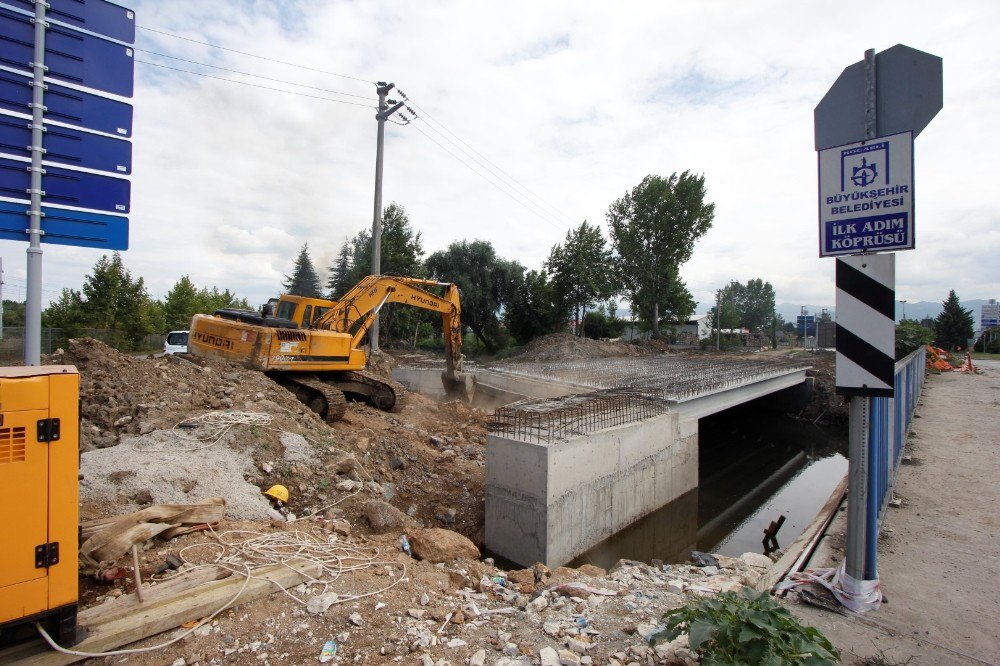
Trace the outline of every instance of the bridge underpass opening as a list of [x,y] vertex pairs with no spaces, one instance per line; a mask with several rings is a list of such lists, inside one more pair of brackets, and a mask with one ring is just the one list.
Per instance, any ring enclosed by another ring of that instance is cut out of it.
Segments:
[[478,374],[481,384],[489,383],[509,393],[550,392],[543,399],[519,401],[495,411],[487,448],[486,546],[490,550],[522,565],[540,561],[552,566],[563,564],[628,528],[635,522],[698,488],[698,425],[701,418],[805,382],[807,365],[786,360],[690,355],[665,355],[552,363],[510,364]]
[[782,515],[786,518],[777,535],[778,547],[787,547],[809,524],[847,471],[847,433],[837,428],[821,428],[793,417],[796,409],[787,414],[775,409],[772,401],[761,399],[698,420],[698,486],[570,561],[570,567],[589,563],[608,568],[621,558],[641,561],[686,562],[692,549],[737,557],[745,552],[764,553],[763,530]]

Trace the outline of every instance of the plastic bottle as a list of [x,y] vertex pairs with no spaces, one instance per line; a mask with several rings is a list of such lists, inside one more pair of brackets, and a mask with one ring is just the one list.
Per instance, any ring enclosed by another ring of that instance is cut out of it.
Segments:
[[412,557],[413,555],[410,543],[405,533],[400,539],[401,548],[408,556]]

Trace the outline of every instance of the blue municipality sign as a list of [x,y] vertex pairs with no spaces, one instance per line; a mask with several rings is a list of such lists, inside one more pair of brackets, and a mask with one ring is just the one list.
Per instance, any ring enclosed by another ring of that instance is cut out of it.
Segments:
[[799,315],[797,318],[797,328],[798,334],[804,337],[816,335],[815,315]]
[[[133,93],[134,65],[133,51],[131,47],[52,23],[46,31],[45,51],[46,79],[51,78],[125,97],[131,97]],[[9,10],[0,8],[0,64],[20,70],[30,71],[33,59],[34,29],[32,17]]]
[[[130,104],[48,82],[45,94],[45,119],[128,138],[132,135],[133,108]],[[20,113],[31,114],[32,89],[31,76],[0,70],[0,108]]]
[[[106,0],[48,0],[49,6],[46,12],[46,20],[53,22],[57,21],[72,27],[96,33],[117,40],[132,44],[135,39],[135,19],[133,11]],[[9,4],[21,7],[29,12],[34,12],[34,0],[4,0]]]
[[[130,98],[133,92],[134,64],[132,47],[110,40],[131,43],[135,40],[135,16],[132,10],[105,0],[48,0],[45,19],[45,82],[42,143],[41,209],[41,242],[113,250],[128,249],[128,218],[104,213],[128,213],[130,208],[130,181],[79,169],[127,175],[132,171],[132,147],[127,138],[132,136],[133,108],[126,102],[105,97],[104,93]],[[32,69],[35,33],[33,0],[5,0],[7,4],[25,9],[25,13],[0,6],[0,64],[20,72],[0,70],[0,109],[30,117],[0,115],[0,152],[13,157],[0,156],[0,196],[20,201],[0,203],[0,239],[29,240],[32,137],[33,94],[35,82]],[[88,208],[96,212],[60,207]]]
[[[128,218],[117,216],[42,206],[41,228],[44,234],[43,239],[45,243],[97,248],[108,250],[128,250]],[[0,239],[15,240],[27,240],[26,225],[28,205],[24,203],[0,202]]]
[[820,257],[914,249],[915,244],[914,232],[913,149],[912,131],[819,151],[819,181]]
[[[56,163],[127,175],[131,173],[132,149],[130,141],[69,128],[49,126],[43,136],[43,162]],[[30,158],[31,131],[30,120],[0,115],[0,152]]]
[[[129,180],[56,167],[46,166],[42,179],[42,188],[45,193],[43,199],[46,204],[54,204],[86,208],[115,213],[128,213],[130,204],[130,184]],[[30,175],[30,162],[14,160],[0,157],[0,196],[29,201]]]

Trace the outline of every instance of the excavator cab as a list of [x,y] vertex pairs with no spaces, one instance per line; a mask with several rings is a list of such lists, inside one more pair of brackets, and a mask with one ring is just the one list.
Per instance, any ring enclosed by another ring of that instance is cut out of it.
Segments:
[[335,302],[330,300],[290,295],[282,295],[276,302],[274,316],[293,322],[301,329],[313,329],[322,316],[336,306]]

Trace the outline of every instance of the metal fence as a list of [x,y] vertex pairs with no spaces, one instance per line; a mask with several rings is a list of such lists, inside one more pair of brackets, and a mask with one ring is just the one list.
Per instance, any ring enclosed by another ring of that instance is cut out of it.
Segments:
[[[96,339],[124,353],[133,353],[162,350],[166,335],[152,334],[144,336],[136,348],[130,341],[124,340],[120,332],[103,329],[81,329],[74,332],[73,337],[80,338],[88,337]],[[8,364],[20,362],[23,358],[24,327],[3,327],[0,339],[0,364]],[[41,328],[40,352],[44,355],[50,355],[59,348],[65,348],[68,337],[61,328]]]
[[923,346],[895,364],[894,398],[871,398],[871,413],[868,422],[868,445],[869,457],[867,473],[867,486],[865,556],[865,579],[873,580],[877,579],[877,540],[892,494],[917,402],[924,384],[926,363],[926,348]]

